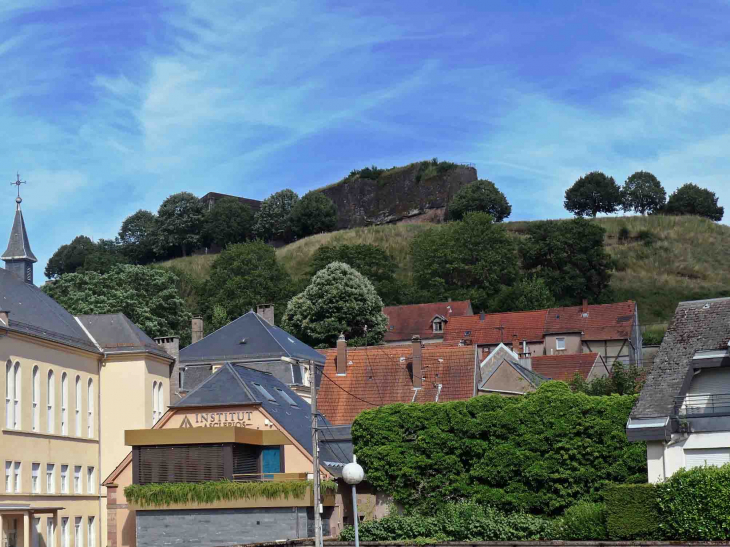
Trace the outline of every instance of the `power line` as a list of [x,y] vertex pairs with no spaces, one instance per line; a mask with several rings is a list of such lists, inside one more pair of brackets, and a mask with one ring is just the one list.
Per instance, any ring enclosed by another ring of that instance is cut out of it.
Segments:
[[341,386],[335,381],[322,371],[322,376],[326,378],[331,382],[338,388],[354,398],[371,406],[375,407],[382,406],[375,403],[370,402],[350,392]]
[[[347,456],[337,442],[334,435],[327,424],[323,424],[326,426],[319,429],[323,432],[326,437],[328,430],[329,432],[333,443],[343,458],[340,462],[345,464],[349,462]],[[332,452],[332,453],[336,458],[338,456]],[[321,415],[317,418],[324,418]]]

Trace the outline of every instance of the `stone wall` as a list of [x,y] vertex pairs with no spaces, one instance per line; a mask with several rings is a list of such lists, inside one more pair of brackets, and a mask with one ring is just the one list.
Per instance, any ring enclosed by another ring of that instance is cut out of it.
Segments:
[[[313,512],[311,508],[287,507],[289,508],[227,509],[166,510],[138,510],[136,514],[136,547],[158,547],[164,545],[192,544],[201,547],[222,547],[242,544],[268,542],[310,537],[314,535]],[[329,535],[329,524],[328,515],[323,515],[324,535]]]
[[425,179],[417,180],[420,162],[405,167],[397,168],[382,174],[378,180],[364,179],[357,177],[319,190],[334,202],[338,210],[338,229],[408,221],[425,222],[437,222],[443,220],[447,205],[451,198],[462,186],[477,180],[477,170],[473,167],[460,165],[442,174],[438,174]]

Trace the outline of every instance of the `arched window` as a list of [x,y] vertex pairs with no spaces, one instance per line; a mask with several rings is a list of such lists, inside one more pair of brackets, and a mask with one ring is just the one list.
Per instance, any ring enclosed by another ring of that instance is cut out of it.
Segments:
[[162,382],[159,382],[158,385],[157,395],[158,399],[158,422],[164,413],[164,399],[163,386]]
[[6,428],[12,429],[14,424],[14,414],[13,410],[15,382],[13,365],[11,361],[7,361],[6,366]]
[[14,429],[21,429],[21,409],[20,405],[21,393],[21,370],[20,363],[16,362],[14,368],[14,378],[15,382],[14,389]]
[[66,372],[63,372],[61,380],[61,435],[67,435],[68,433],[68,376]]
[[157,412],[158,406],[157,387],[157,383],[155,380],[152,387],[152,426],[157,422],[158,414],[158,410]]
[[54,402],[55,404],[55,378],[53,370],[49,370],[47,384],[47,433],[54,433],[55,427]]
[[81,397],[81,378],[77,375],[75,382],[75,435],[80,438],[82,434],[81,429],[81,404],[82,406]]
[[87,438],[93,438],[94,418],[93,411],[94,413],[94,401],[93,380],[89,378],[87,386]]
[[40,413],[39,405],[40,393],[40,380],[39,367],[35,365],[32,371],[32,431],[39,431]]

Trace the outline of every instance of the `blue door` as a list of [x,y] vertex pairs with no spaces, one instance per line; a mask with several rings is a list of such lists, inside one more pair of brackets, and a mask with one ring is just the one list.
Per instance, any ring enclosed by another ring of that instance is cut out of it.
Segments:
[[270,473],[281,473],[280,446],[276,446],[274,447],[265,447],[262,451],[262,471],[264,474],[264,480],[272,480],[274,475],[266,475]]

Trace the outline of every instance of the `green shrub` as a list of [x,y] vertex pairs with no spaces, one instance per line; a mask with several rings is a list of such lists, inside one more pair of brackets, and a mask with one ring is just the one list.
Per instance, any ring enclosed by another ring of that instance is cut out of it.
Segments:
[[730,539],[730,463],[720,467],[704,467],[678,471],[665,482],[656,486],[661,522],[660,527],[664,536],[669,539],[713,541]]
[[484,394],[466,401],[432,404],[394,404],[363,412],[354,422],[352,432],[357,458],[367,472],[369,481],[375,488],[390,495],[408,510],[417,510],[426,515],[433,515],[449,501],[470,500],[508,512],[521,511],[537,514],[558,515],[579,500],[600,501],[600,493],[607,484],[647,482],[645,443],[628,443],[624,428],[636,396],[592,396],[573,392],[563,382],[546,382],[534,393],[516,399]]
[[582,501],[570,507],[566,510],[559,527],[560,539],[574,541],[587,540],[591,540],[595,541],[608,539],[606,523],[606,509],[605,504]]
[[[429,538],[441,541],[520,541],[550,539],[553,528],[551,522],[547,519],[523,513],[505,514],[493,508],[469,502],[448,503],[434,516],[425,516],[417,514],[405,515],[392,514],[379,520],[367,521],[361,524],[359,528],[360,539],[364,541],[394,541],[413,540]],[[339,536],[341,541],[354,541],[354,527],[345,527]]]
[[630,231],[628,227],[624,226],[622,226],[618,231],[618,241],[622,243],[624,243],[628,241],[630,237]]
[[[226,480],[195,483],[165,483],[140,485],[135,483],[124,488],[124,495],[128,501],[144,507],[152,506],[159,507],[168,506],[172,504],[209,503],[224,501],[261,498],[268,499],[276,499],[282,496],[286,499],[290,497],[297,499],[302,498],[312,485],[312,481],[268,482],[235,482]],[[336,483],[332,481],[321,481],[320,486],[321,493],[332,492],[336,491]]]
[[651,484],[635,484],[631,485],[613,485],[603,491],[606,507],[606,522],[609,538],[613,540],[640,540],[659,539],[661,535],[659,528],[660,519],[656,487]]
[[664,336],[666,332],[666,328],[654,328],[648,329],[642,334],[643,340],[644,345],[659,345],[662,343]]

